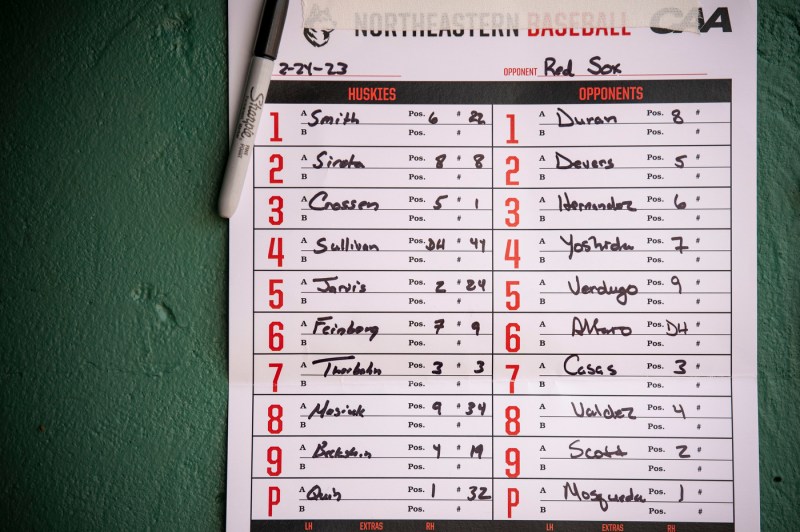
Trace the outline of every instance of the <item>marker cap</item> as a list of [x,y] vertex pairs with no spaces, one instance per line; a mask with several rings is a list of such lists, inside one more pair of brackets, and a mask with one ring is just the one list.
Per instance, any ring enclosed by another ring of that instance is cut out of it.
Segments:
[[288,9],[289,0],[266,0],[262,11],[262,15],[257,37],[255,44],[253,55],[270,59],[274,61],[276,59],[283,29]]

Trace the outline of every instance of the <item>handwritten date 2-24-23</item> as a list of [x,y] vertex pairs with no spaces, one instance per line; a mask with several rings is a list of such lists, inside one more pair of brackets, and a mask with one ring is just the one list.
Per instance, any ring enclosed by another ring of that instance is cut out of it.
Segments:
[[332,63],[327,61],[323,66],[316,65],[312,62],[297,62],[291,63],[281,62],[279,65],[279,75],[306,75],[311,76],[320,73],[331,76],[344,75],[348,72],[348,64],[341,62]]

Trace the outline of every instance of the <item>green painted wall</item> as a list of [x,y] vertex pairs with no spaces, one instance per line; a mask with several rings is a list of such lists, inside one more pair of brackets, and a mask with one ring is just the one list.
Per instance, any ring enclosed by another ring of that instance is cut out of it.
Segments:
[[[0,143],[2,218],[0,257],[0,530],[219,530],[224,528],[227,381],[226,342],[227,226],[214,211],[227,146],[226,6],[222,0],[100,1],[67,2],[31,0],[5,5],[0,22]],[[759,360],[762,521],[764,531],[797,530],[799,520],[797,443],[800,438],[800,357],[798,255],[800,224],[800,112],[797,101],[800,76],[800,9],[796,0],[762,1],[759,14]]]
[[800,276],[798,272],[800,257],[800,185],[800,104],[800,0],[767,0],[759,5],[758,44],[758,284],[759,339],[758,366],[762,531],[788,531],[800,529],[800,463],[797,447],[800,436]]

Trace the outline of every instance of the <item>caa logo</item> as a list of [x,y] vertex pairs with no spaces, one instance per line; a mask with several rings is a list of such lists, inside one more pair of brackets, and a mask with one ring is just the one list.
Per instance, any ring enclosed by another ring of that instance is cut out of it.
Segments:
[[327,44],[330,40],[331,35],[334,30],[336,25],[330,15],[329,10],[320,10],[318,6],[314,5],[309,16],[305,21],[304,36],[307,41],[314,47],[321,47]]
[[[727,7],[720,7],[715,10],[710,17],[706,20],[704,16],[702,8],[689,10],[685,14],[676,8],[665,8],[660,10],[654,14],[651,20],[651,30],[656,33],[662,34],[673,33],[680,33],[696,25],[696,26],[701,33],[705,33],[714,28],[720,29],[724,32],[732,32],[730,17]],[[677,29],[667,29],[662,26],[667,25]]]

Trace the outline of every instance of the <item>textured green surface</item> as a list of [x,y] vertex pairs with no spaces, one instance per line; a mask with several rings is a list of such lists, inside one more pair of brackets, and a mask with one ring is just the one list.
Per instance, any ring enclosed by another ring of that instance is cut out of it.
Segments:
[[[225,455],[227,375],[226,352],[227,226],[213,212],[227,144],[226,5],[220,0],[171,0],[144,2],[86,0],[75,4],[39,0],[6,5],[0,23],[2,201],[0,387],[0,528],[12,530],[218,530],[224,528]],[[798,254],[800,223],[800,111],[797,104],[800,54],[800,10],[796,0],[762,2],[759,15],[759,360],[762,521],[764,531],[798,530],[798,441],[800,434],[798,371],[800,364]]]
[[213,213],[227,144],[226,4],[220,0],[147,2],[105,0],[76,2],[20,2],[4,9],[2,25],[2,166],[3,170],[2,321],[0,381],[0,458],[0,527],[12,530],[219,530],[224,528],[227,383],[226,341],[227,225]]
[[800,243],[800,115],[800,2],[796,0],[765,1],[759,5],[758,72],[758,201],[759,379],[759,404],[762,530],[767,531],[800,531],[800,465],[797,448],[800,437],[800,299],[799,251]]

